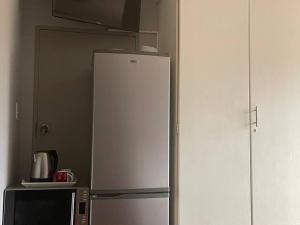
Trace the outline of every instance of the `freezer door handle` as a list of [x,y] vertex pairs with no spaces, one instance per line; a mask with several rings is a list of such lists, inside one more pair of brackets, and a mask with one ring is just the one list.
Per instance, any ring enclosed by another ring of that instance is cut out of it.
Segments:
[[113,194],[92,194],[91,196],[91,200],[111,199],[138,199],[155,198],[167,198],[169,197],[169,193],[148,193],[130,194],[115,193]]
[[124,194],[93,194],[95,195],[91,195],[91,199],[102,199],[111,198],[109,199],[114,198],[121,198],[119,197],[126,195]]

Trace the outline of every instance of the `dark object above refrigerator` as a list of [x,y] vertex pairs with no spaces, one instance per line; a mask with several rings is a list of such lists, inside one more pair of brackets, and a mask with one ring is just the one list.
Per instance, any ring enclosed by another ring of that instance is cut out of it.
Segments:
[[112,28],[130,31],[139,32],[140,19],[141,0],[87,0],[83,1],[73,0],[53,0],[53,16],[90,23],[97,24]]

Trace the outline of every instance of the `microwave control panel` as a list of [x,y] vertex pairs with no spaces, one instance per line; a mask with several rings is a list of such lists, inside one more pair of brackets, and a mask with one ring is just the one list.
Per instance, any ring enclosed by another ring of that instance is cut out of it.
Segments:
[[89,212],[89,189],[87,188],[79,188],[77,189],[76,198],[76,212],[75,225],[88,225],[88,221],[89,215],[88,210]]

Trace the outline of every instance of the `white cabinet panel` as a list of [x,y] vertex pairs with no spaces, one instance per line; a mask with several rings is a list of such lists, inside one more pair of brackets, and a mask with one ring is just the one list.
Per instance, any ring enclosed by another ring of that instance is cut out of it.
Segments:
[[179,225],[249,225],[251,221],[250,190],[250,174],[249,103],[248,16],[248,0],[230,0],[226,1],[206,0],[192,0],[188,1],[180,1],[179,34],[180,73],[179,142]]
[[254,225],[300,225],[300,121],[299,117],[300,113],[300,12],[300,1],[292,0],[252,0],[251,5],[251,67],[252,107],[258,106],[258,127],[257,132],[253,132],[253,152],[254,210]]

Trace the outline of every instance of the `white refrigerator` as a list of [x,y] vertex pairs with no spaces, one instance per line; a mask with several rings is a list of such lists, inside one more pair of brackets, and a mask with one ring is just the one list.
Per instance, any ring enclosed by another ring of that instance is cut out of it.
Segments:
[[109,52],[95,52],[93,62],[94,69],[93,110],[93,138],[92,163],[90,220],[92,225],[169,225],[169,143],[170,87],[170,58],[164,56]]

